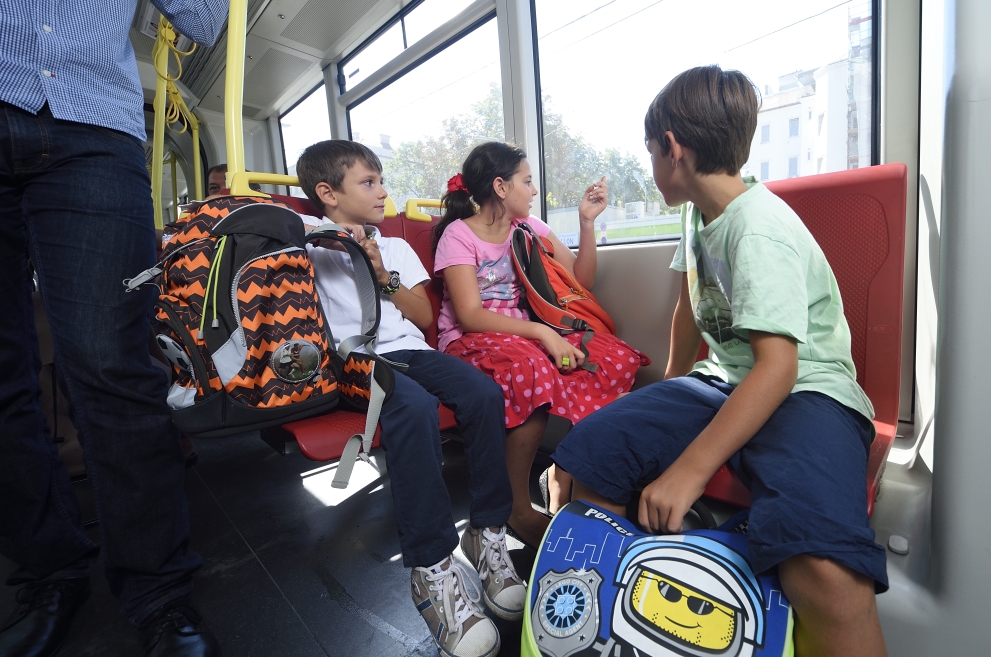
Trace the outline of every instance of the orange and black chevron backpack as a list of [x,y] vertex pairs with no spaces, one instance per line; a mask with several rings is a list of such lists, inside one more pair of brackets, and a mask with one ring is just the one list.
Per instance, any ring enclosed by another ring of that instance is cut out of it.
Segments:
[[[300,215],[280,202],[258,197],[223,197],[207,202],[166,229],[163,257],[158,265],[125,282],[127,289],[158,281],[160,294],[156,309],[155,339],[173,366],[174,377],[168,396],[174,423],[183,433],[203,437],[215,437],[263,428],[330,412],[342,399],[352,408],[369,413],[365,434],[354,437],[340,462],[344,481],[359,447],[370,448],[381,405],[394,386],[394,375],[386,362],[373,353],[380,315],[379,287],[366,252],[347,233],[330,223],[306,234]],[[323,312],[305,244],[340,243],[353,259],[362,307],[362,334],[344,339],[338,350]],[[351,353],[362,344],[370,354]]]
[[566,268],[554,259],[553,245],[547,240],[538,236],[531,226],[524,222],[514,229],[511,242],[511,254],[517,277],[523,289],[526,304],[532,319],[543,323],[563,334],[582,331],[583,335],[580,348],[587,358],[581,367],[594,372],[599,365],[589,362],[587,345],[596,332],[615,335],[615,326],[613,320],[599,304],[591,292],[585,289]]

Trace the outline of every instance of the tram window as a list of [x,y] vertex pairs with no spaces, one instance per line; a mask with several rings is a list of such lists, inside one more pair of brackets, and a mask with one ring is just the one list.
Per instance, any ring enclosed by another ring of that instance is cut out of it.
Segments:
[[[811,167],[793,172],[789,159],[802,150],[814,150],[809,162],[823,158],[821,172],[871,164],[873,67],[871,41],[873,3],[869,0],[852,0],[838,5],[834,0],[758,0],[749,4],[728,0],[677,3],[652,0],[534,0],[543,123],[544,193],[548,222],[558,234],[577,231],[577,197],[595,176],[608,175],[611,196],[608,210],[609,244],[679,236],[678,209],[666,206],[652,181],[649,156],[643,146],[643,119],[650,102],[668,80],[690,67],[711,63],[745,72],[763,93],[757,133],[744,171],[761,173],[761,180],[812,173]],[[822,138],[800,128],[796,117],[828,114],[843,130],[821,130]],[[635,219],[624,210],[632,203],[644,203],[645,213]],[[790,146],[784,134],[799,140],[798,149]]]
[[[325,88],[322,83],[302,101],[280,118],[285,160],[288,174],[295,175],[296,162],[304,149],[315,142],[330,139],[330,130],[329,115],[326,98]],[[290,193],[295,196],[305,196],[299,187],[290,187]]]
[[439,198],[446,190],[446,181],[459,170],[464,159],[474,145],[487,140],[503,140],[505,136],[498,29],[495,19],[491,19],[445,48],[378,92],[348,108],[351,138],[369,146],[383,161],[385,186],[400,208],[408,198]]
[[404,18],[404,25],[408,47],[453,17],[472,4],[473,0],[425,0]]
[[342,76],[341,94],[352,88],[416,42],[471,4],[473,0],[424,0],[409,5],[406,9],[395,16],[379,33],[342,61],[339,66]]

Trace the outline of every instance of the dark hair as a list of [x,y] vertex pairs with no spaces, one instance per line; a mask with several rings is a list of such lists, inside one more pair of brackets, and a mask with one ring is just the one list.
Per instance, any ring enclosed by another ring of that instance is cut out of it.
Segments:
[[321,182],[325,182],[336,191],[340,191],[347,171],[359,161],[381,174],[383,170],[381,162],[376,154],[366,146],[357,142],[346,140],[325,140],[308,146],[299,157],[296,167],[296,172],[301,188],[312,203],[320,210],[324,210],[324,204],[316,194],[315,187]]
[[527,156],[522,149],[507,143],[494,141],[480,144],[471,151],[463,164],[461,174],[466,190],[457,190],[442,195],[441,204],[445,211],[442,220],[435,226],[433,247],[434,253],[444,231],[453,221],[470,217],[476,214],[476,205],[481,206],[490,200],[498,204],[503,214],[505,210],[501,200],[494,192],[493,183],[497,177],[507,181],[519,171],[520,165]]
[[692,149],[697,157],[696,170],[703,174],[722,172],[736,175],[748,159],[752,140],[756,129],[760,100],[753,82],[739,70],[723,71],[717,64],[687,70],[670,81],[655,98],[650,105],[645,118],[646,139],[656,139],[664,156],[670,152],[670,145],[665,137],[666,131],[671,131],[679,143]]

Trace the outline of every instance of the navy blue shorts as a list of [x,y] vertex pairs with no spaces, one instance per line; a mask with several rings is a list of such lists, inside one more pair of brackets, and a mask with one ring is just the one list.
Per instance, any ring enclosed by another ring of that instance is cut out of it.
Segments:
[[[868,526],[866,472],[872,429],[869,419],[818,392],[791,393],[753,438],[730,459],[731,466],[751,492],[752,500],[748,532],[750,557],[757,572],[765,572],[793,555],[808,554],[836,562],[874,579],[877,593],[888,589],[885,549],[874,541],[874,531]],[[553,454],[554,461],[584,485],[620,505],[628,502],[634,491],[656,479],[707,426],[734,388],[720,381],[690,375],[653,384],[617,400],[576,425]]]

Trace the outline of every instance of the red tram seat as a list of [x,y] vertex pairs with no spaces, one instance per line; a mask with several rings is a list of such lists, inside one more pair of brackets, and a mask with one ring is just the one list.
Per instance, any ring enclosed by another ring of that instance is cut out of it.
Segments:
[[[867,474],[868,514],[872,515],[878,486],[897,429],[901,368],[902,311],[907,183],[907,166],[898,163],[767,183],[767,187],[786,202],[802,219],[822,249],[836,277],[852,339],[852,354],[858,381],[874,405],[877,436],[870,449]],[[750,492],[725,464],[708,483],[705,495],[741,506],[750,506]]]
[[[295,439],[302,454],[315,461],[327,461],[339,459],[350,436],[363,432],[365,423],[365,414],[342,409],[326,415],[310,418],[282,425],[280,434],[291,440]],[[404,212],[396,216],[387,218],[376,227],[384,237],[402,237],[412,245],[424,266],[431,275],[431,280],[427,285],[427,291],[434,313],[434,317],[438,317],[442,296],[442,283],[432,276],[433,257],[432,248],[432,227],[440,218],[428,223],[407,220]],[[278,195],[271,195],[275,199],[284,202],[299,213],[318,217],[323,215],[307,198]],[[441,431],[457,427],[453,410],[441,404],[438,410]],[[427,331],[426,341],[434,349],[437,345],[437,330],[435,321]],[[381,426],[376,432],[372,447],[379,447],[381,431]]]

